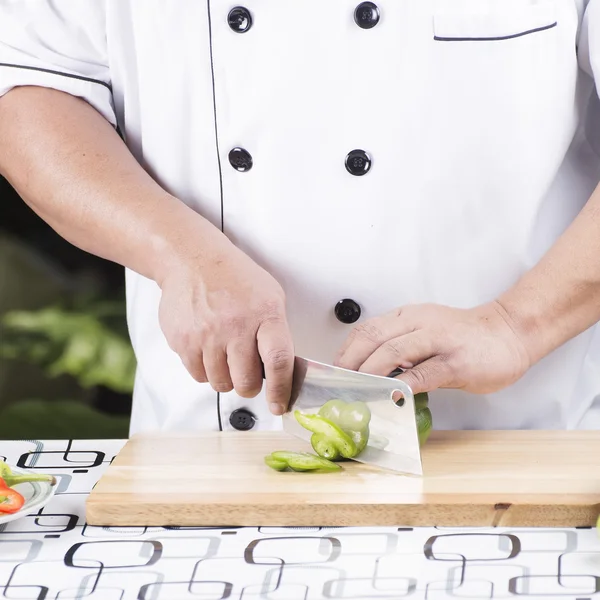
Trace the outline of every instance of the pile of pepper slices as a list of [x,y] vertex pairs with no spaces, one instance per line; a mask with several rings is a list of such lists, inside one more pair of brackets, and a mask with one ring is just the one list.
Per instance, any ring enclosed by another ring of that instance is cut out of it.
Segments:
[[270,467],[278,471],[289,469],[296,471],[315,471],[330,472],[340,470],[341,466],[332,461],[355,458],[366,447],[369,437],[369,426],[371,414],[367,405],[362,402],[346,403],[340,400],[331,400],[323,405],[316,414],[304,414],[296,410],[294,415],[299,424],[312,433],[311,444],[318,456],[308,453],[302,453],[282,451],[274,452],[265,458],[265,463]]
[[30,482],[47,482],[52,485],[56,485],[56,480],[53,476],[49,475],[33,473],[18,474],[14,473],[8,465],[4,461],[0,461],[0,513],[13,514],[19,511],[23,506],[25,502],[24,497],[13,487],[19,484]]

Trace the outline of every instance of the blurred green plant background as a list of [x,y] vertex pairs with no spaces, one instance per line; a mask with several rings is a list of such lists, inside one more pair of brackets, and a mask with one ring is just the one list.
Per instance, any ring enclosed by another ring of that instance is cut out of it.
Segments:
[[66,242],[28,208],[6,181],[0,179],[0,439],[95,439],[127,437],[135,367],[135,359],[128,335],[125,315],[124,276],[122,268],[81,251]]

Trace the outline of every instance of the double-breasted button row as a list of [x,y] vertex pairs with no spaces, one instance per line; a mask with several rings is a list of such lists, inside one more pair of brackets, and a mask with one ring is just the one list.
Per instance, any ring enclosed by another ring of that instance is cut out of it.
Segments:
[[[369,172],[372,162],[371,157],[364,150],[356,149],[348,153],[345,159],[345,166],[347,171],[354,176],[362,176]],[[253,168],[253,159],[250,153],[242,147],[235,147],[229,153],[229,161],[231,166],[236,170],[240,172],[246,172]]]
[[[374,2],[367,1],[359,4],[354,11],[354,21],[361,29],[371,29],[379,23],[380,19],[380,12],[378,7]],[[240,6],[235,6],[228,14],[228,23],[230,28],[237,33],[245,33],[250,30],[253,24],[252,14],[246,7]]]
[[[355,9],[354,18],[357,25],[364,29],[369,29],[373,27],[379,22],[380,16],[379,9],[375,3],[369,1],[360,3]],[[361,176],[369,172],[372,162],[370,157],[364,150],[356,149],[348,153],[345,159],[345,166],[347,171],[354,176]],[[228,14],[228,24],[235,33],[245,33],[250,30],[253,24],[252,14],[245,6],[235,6]],[[245,148],[237,147],[230,150],[229,157],[230,165],[239,172],[247,172],[253,168],[253,158]]]
[[[359,4],[354,11],[354,20],[357,26],[363,29],[372,29],[380,22],[380,12],[378,7],[375,3],[368,1]],[[346,170],[353,176],[362,176],[369,172],[372,164],[372,160],[368,153],[361,149],[354,149],[347,154],[344,162]],[[253,18],[251,13],[246,7],[236,6],[228,13],[228,24],[232,31],[242,34],[248,32],[253,27]],[[357,302],[348,298],[339,301],[334,308],[334,314],[339,321],[345,324],[353,324],[361,317],[361,308]],[[253,166],[253,158],[247,150],[241,147],[234,147],[229,153],[229,161],[231,166],[239,172],[249,172]],[[246,409],[238,409],[230,414],[230,423],[235,429],[242,430],[252,429],[255,423],[255,416]]]

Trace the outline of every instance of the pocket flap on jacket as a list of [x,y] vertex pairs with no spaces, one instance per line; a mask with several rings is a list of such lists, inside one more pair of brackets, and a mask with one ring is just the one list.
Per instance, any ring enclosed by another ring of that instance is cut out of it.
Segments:
[[496,41],[515,38],[551,29],[557,25],[556,16],[556,9],[554,1],[533,2],[526,0],[519,2],[512,2],[508,0],[499,0],[497,6],[493,3],[479,2],[479,9],[475,4],[465,3],[459,3],[460,8],[441,9],[434,16],[434,38],[439,41]]

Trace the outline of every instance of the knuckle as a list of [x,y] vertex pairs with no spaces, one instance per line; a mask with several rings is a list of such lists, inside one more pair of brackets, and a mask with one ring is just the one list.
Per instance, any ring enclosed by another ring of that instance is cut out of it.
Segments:
[[279,299],[276,298],[264,301],[258,309],[259,318],[262,323],[270,323],[283,321],[284,315],[284,303]]
[[453,374],[460,372],[463,368],[464,362],[461,356],[461,351],[456,353],[449,354],[447,353],[442,353],[437,356],[438,367],[440,371],[448,375]]
[[231,382],[224,382],[220,381],[222,382],[211,382],[211,386],[215,392],[220,393],[227,393],[233,390],[233,386]]
[[427,385],[428,378],[429,380],[428,373],[428,369],[422,368],[411,369],[411,376],[414,380],[419,388],[420,389]]
[[180,338],[183,344],[183,347],[187,349],[191,352],[200,352],[205,345],[207,340],[197,328],[191,328],[190,330],[182,334]]
[[236,393],[243,397],[253,397],[257,395],[261,388],[261,384],[256,381],[247,381],[245,382],[237,383],[234,385]]
[[213,337],[217,329],[213,320],[211,319],[204,319],[196,325],[191,331],[186,334],[190,339],[193,336],[198,343],[202,344]]
[[259,373],[259,369],[247,367],[236,374],[233,375],[233,381],[236,391],[244,391],[248,392],[253,391],[258,387],[259,389],[262,385],[262,378]]
[[286,349],[279,349],[275,350],[272,350],[268,352],[266,357],[267,361],[274,371],[283,371],[287,369],[291,364],[293,359],[293,353]]
[[193,369],[189,372],[194,379],[194,380],[200,383],[207,383],[208,381],[207,377],[204,371],[204,370],[197,369]]
[[384,344],[384,349],[385,347],[386,352],[396,357],[398,356],[402,356],[406,349],[404,343],[399,340],[390,340]]
[[382,339],[383,333],[380,327],[374,321],[366,321],[356,326],[350,334],[356,339],[366,340],[370,342],[377,343]]
[[247,319],[246,317],[236,313],[229,313],[221,316],[218,326],[215,328],[220,332],[225,332],[236,335],[243,334],[247,329]]
[[289,389],[282,383],[276,382],[278,383],[272,383],[272,382],[268,384],[268,394],[273,397],[281,399],[285,396],[285,397],[289,396]]
[[441,353],[437,355],[437,360],[441,368],[454,368],[460,361],[460,357],[458,353],[454,353],[450,354],[446,353]]
[[191,345],[193,339],[194,339],[190,331],[183,329],[179,329],[172,334],[169,338],[169,343],[172,348],[176,348],[182,350],[187,350]]
[[190,356],[190,357],[197,354],[201,353],[202,343],[201,345],[201,340],[195,337],[190,334],[186,334],[181,336],[177,344],[180,351],[184,352]]
[[200,383],[206,383],[208,380],[204,369],[202,364],[200,364],[198,360],[193,360],[188,357],[183,356],[182,361],[186,369],[192,377],[195,380]]
[[474,379],[468,376],[464,363],[461,363],[451,356],[447,357],[441,357],[440,369],[441,377],[444,381],[444,384],[453,387],[462,387],[468,384],[468,382]]

